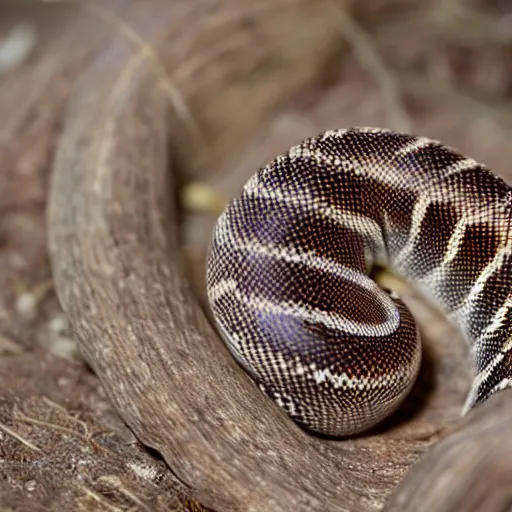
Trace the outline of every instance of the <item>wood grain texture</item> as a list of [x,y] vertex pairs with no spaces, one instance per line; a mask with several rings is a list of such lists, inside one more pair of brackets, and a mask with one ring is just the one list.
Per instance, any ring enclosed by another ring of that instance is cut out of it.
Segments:
[[506,390],[492,397],[473,411],[459,426],[459,430],[431,449],[426,458],[411,471],[391,498],[386,510],[391,512],[436,510],[442,512],[450,512],[460,510],[471,512],[482,511],[495,511],[504,512],[510,510],[512,495],[512,443],[508,440],[512,421],[512,391]]
[[[184,279],[179,249],[176,210],[172,197],[175,154],[169,150],[185,143],[183,120],[174,112],[161,76],[150,61],[135,58],[134,46],[121,37],[86,70],[71,99],[53,171],[49,213],[49,241],[54,275],[59,297],[75,331],[82,352],[100,378],[117,410],[142,442],[160,452],[172,470],[206,506],[222,511],[309,511],[322,510],[379,511],[392,490],[437,434],[430,431],[424,439],[377,434],[366,440],[333,441],[314,438],[299,429],[252,385],[235,363],[207,321]],[[275,35],[264,51],[279,61],[278,71],[271,67],[251,83],[251,70],[243,72],[243,63],[251,60],[251,45],[242,46],[218,66],[215,87],[192,92],[186,97],[192,112],[203,107],[212,114],[244,101],[248,106],[253,88],[260,85],[266,90],[265,101],[252,104],[253,113],[241,120],[222,121],[227,125],[242,122],[246,130],[281,98],[313,77],[328,49],[319,54],[318,48],[329,48],[332,34],[318,29],[310,32],[317,42],[298,59],[292,40]],[[232,16],[234,2],[211,2],[196,0],[194,4],[155,2],[141,11],[139,2],[127,2],[124,17],[153,46],[166,48],[161,57],[170,72],[201,50],[218,26],[204,22],[196,36],[187,32],[186,37],[203,45],[187,44],[189,55],[169,55],[183,36],[183,20],[204,8],[212,15]],[[279,25],[275,14],[253,18],[253,24],[234,24],[241,34]],[[242,75],[249,84],[235,100],[215,95],[233,81],[233,73]],[[420,477],[442,482],[445,472],[429,458],[418,469]],[[410,508],[402,496],[408,496],[418,480],[411,480],[396,496],[397,510],[430,510],[420,498],[418,508]],[[486,419],[495,416],[493,424],[511,424],[502,403],[493,401],[486,408]],[[308,8],[319,3],[296,1],[288,7],[306,29],[309,25]],[[176,154],[182,166],[193,151],[189,144]],[[182,92],[198,86],[193,80],[180,84]],[[300,68],[297,82],[282,78]],[[504,429],[499,432],[503,445],[509,442]],[[481,417],[471,414],[467,427]],[[301,5],[308,6],[300,18],[297,13]],[[465,483],[465,473],[453,476]],[[199,156],[189,167],[200,166]],[[229,136],[218,143],[224,148]],[[326,10],[323,25],[329,26]],[[323,26],[319,17],[313,26]],[[502,397],[510,403],[510,393]]]

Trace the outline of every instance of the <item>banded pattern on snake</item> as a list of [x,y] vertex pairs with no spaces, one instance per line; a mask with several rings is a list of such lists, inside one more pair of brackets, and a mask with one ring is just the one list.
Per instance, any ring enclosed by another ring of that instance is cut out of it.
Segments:
[[291,148],[254,174],[218,219],[209,249],[207,271],[207,292],[216,323],[231,352],[263,390],[298,423],[317,432],[333,435],[349,435],[370,428],[392,412],[405,397],[412,386],[420,364],[421,352],[417,327],[407,307],[393,292],[381,289],[369,276],[375,264],[385,264],[414,283],[459,324],[471,347],[476,373],[464,410],[478,404],[497,391],[512,386],[512,236],[510,232],[512,188],[484,166],[431,139],[374,128],[353,128],[326,132]]

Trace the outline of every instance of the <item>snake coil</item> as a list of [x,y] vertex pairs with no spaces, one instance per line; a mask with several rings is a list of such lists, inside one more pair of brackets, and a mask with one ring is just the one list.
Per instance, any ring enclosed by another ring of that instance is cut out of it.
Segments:
[[459,325],[471,347],[476,373],[465,407],[465,411],[497,391],[512,386],[512,240],[510,229],[512,189],[484,166],[431,139],[374,128],[353,128],[326,132],[291,148],[254,174],[218,219],[208,253],[207,292],[216,323],[231,352],[263,390],[297,422],[312,430],[331,435],[348,435],[368,429],[390,414],[405,397],[412,386],[420,365],[421,349],[417,327],[407,307],[394,293],[381,289],[368,275],[376,263],[387,265],[416,284]]

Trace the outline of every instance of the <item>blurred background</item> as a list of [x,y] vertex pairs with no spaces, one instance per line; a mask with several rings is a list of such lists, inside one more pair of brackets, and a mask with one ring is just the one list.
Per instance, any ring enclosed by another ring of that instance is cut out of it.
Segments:
[[[133,437],[113,412],[93,375],[84,369],[53,289],[46,248],[45,209],[52,162],[70,93],[90,65],[107,54],[115,60],[115,47],[123,40],[135,54],[144,50],[159,64],[172,93],[176,185],[186,268],[200,298],[204,293],[204,256],[214,221],[223,206],[258,168],[290,146],[324,130],[354,126],[387,127],[435,138],[482,162],[507,180],[512,180],[512,0],[314,0],[160,1],[48,2],[33,0],[0,0],[0,459],[0,504],[44,511],[46,506],[65,506],[73,500],[83,500],[85,509],[91,510],[110,495],[117,507],[139,507],[119,481],[104,476],[123,470],[126,456],[135,462],[131,476],[154,510],[201,510],[160,462],[139,451]],[[105,436],[105,430],[115,431],[116,453],[90,462],[80,485],[57,487],[55,467],[63,482],[82,471],[77,458],[84,445],[91,447],[92,431]],[[141,483],[148,474],[160,480],[160,491]],[[53,459],[34,466],[34,455],[51,451]],[[54,436],[65,429],[67,440]]]

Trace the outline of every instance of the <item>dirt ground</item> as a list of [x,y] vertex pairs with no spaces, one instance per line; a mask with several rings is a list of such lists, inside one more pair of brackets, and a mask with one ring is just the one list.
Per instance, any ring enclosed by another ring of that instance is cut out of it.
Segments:
[[[98,33],[89,41],[83,19],[91,14],[74,6],[15,0],[0,4],[0,266],[0,510],[131,510],[202,510],[197,502],[158,456],[140,444],[109,403],[97,378],[82,360],[55,294],[47,252],[45,210],[54,150],[67,97],[81,68],[98,52],[113,33],[106,20],[99,20]],[[198,295],[204,299],[204,257],[211,230],[220,207],[260,165],[291,145],[324,129],[357,125],[386,126],[435,138],[482,162],[512,182],[512,66],[512,4],[508,0],[448,1],[381,0],[355,3],[339,10],[339,45],[320,77],[282,104],[273,117],[257,128],[242,150],[198,175],[183,176],[182,203],[182,239],[190,276]],[[454,421],[471,376],[465,364],[466,350],[458,334],[410,291],[410,301],[427,333],[430,368],[422,373],[438,423]],[[456,390],[461,402],[443,410],[442,395],[448,388]],[[436,367],[450,366],[451,382],[435,380]],[[436,431],[425,431],[426,444],[436,440]]]

